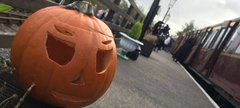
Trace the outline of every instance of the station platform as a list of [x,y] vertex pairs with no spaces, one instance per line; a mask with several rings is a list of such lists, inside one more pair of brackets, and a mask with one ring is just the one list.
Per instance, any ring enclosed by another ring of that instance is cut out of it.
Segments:
[[216,108],[218,107],[199,86],[184,69],[181,65],[173,61],[170,54],[163,51],[159,51],[158,53],[154,52],[151,55],[149,59],[143,56],[140,56],[137,61],[125,60],[118,58],[117,72],[113,81],[109,89],[98,101],[91,105],[86,108]]
[[[181,66],[181,65],[173,61],[170,54],[163,51],[160,51],[159,53],[153,52],[149,59],[140,55],[137,61],[125,60],[118,58],[117,69],[114,79],[110,87],[104,95],[98,100],[94,103],[85,108],[218,108],[218,107],[201,88]],[[17,85],[10,74],[0,74],[0,85],[3,85],[4,81],[8,81],[8,85],[6,92],[7,93],[0,97],[0,101],[4,99],[3,97],[7,97],[12,96],[13,92],[19,94],[19,96],[23,94],[23,91]],[[26,100],[20,108],[55,108],[39,102],[34,100],[29,95]]]

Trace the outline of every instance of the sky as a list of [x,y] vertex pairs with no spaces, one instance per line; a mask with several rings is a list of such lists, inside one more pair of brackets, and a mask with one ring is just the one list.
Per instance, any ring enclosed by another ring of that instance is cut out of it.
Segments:
[[[236,19],[234,18],[240,17],[240,0],[177,0],[176,4],[174,6],[170,11],[170,16],[171,16],[167,23],[170,27],[171,28],[170,33],[173,35],[178,31],[182,30],[182,26],[186,23],[188,23],[193,20],[195,24],[196,27],[200,29],[208,26],[217,24],[227,20]],[[165,13],[166,13],[168,6],[168,4],[170,0],[160,0],[160,4],[161,8],[160,14],[157,15],[154,20],[156,22],[162,20]],[[139,6],[143,6],[146,12],[149,10],[153,0],[135,0],[137,5]]]

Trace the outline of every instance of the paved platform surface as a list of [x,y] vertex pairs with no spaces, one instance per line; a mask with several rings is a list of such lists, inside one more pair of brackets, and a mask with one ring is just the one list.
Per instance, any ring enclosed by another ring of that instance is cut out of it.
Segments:
[[93,104],[86,108],[214,108],[213,104],[209,100],[203,93],[199,88],[180,66],[176,63],[172,61],[170,53],[169,54],[162,51],[157,53],[153,52],[150,58],[146,58],[141,55],[137,61],[126,61],[118,58],[118,65],[116,74],[114,80],[111,85],[107,92],[97,101]]

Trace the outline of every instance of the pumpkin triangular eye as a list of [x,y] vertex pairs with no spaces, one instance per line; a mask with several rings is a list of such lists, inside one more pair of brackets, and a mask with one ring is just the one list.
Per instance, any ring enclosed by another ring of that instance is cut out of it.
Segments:
[[75,50],[75,48],[70,46],[66,43],[64,43],[61,41],[57,39],[50,33],[48,33],[47,35],[46,50],[47,48],[48,57],[52,60],[60,65],[64,65],[68,63],[72,60]]
[[112,49],[110,50],[100,50],[100,48],[97,52],[96,59],[96,69],[97,73],[101,73],[104,72],[104,69],[105,71],[110,64],[111,63],[113,50]]

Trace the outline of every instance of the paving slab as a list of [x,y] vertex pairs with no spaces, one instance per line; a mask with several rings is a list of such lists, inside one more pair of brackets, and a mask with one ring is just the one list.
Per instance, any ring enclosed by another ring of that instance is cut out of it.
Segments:
[[106,93],[97,101],[93,104],[86,108],[214,108],[214,106],[200,89],[188,75],[180,65],[175,62],[173,62],[170,54],[162,51],[158,52],[159,53],[153,52],[149,59],[145,57],[140,56],[137,61],[123,60],[120,58],[118,58],[117,71],[114,79],[110,87]]

